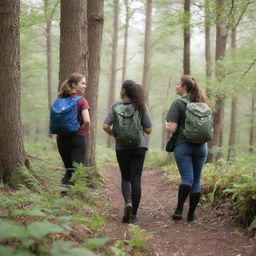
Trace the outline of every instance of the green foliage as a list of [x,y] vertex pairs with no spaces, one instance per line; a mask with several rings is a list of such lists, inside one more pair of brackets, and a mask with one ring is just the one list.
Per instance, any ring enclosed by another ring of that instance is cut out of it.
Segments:
[[128,256],[126,252],[124,251],[122,247],[123,247],[122,241],[118,240],[119,241],[116,241],[114,245],[110,247],[112,254],[110,255],[117,256]]
[[15,223],[8,221],[6,221],[0,220],[1,227],[0,234],[0,239],[9,238],[25,239],[29,236],[25,229],[24,225]]
[[202,180],[204,191],[206,195],[206,199],[208,199],[211,204],[219,204],[227,200],[231,200],[232,206],[237,212],[237,218],[241,221],[247,226],[253,221],[253,218],[256,214],[255,204],[256,202],[256,176],[255,167],[256,169],[255,160],[256,160],[254,155],[245,155],[238,158],[231,163],[224,162],[216,167],[207,163],[203,175]]
[[1,196],[0,205],[1,208],[5,208],[10,209],[17,207],[22,208],[28,205],[33,204],[40,204],[40,203],[43,198],[43,196],[39,194],[31,192],[31,191],[24,187],[23,188],[18,190],[14,192],[7,193],[3,193]]
[[26,249],[22,248],[24,249],[19,249],[11,248],[6,246],[0,245],[0,255],[9,256],[34,256],[36,255],[30,252]]
[[38,217],[45,217],[47,216],[46,213],[45,213],[38,207],[32,207],[34,208],[22,209],[16,209],[10,210],[8,216],[10,217],[21,216]]
[[129,233],[131,238],[128,240],[126,240],[127,244],[134,248],[142,248],[152,237],[153,233],[149,232],[146,231],[142,229],[139,226],[135,225],[131,225],[130,223],[129,228]]
[[[53,224],[47,221],[39,222],[34,222],[30,223],[27,227],[24,225],[18,223],[7,221],[1,221],[1,228],[0,239],[17,238],[21,243],[18,248],[19,256],[21,251],[24,251],[24,256],[27,251],[28,255],[30,251],[36,253],[40,252],[42,253],[46,251],[46,248],[44,244],[44,240],[47,235],[56,233],[60,233],[65,232],[63,228],[56,224]],[[12,251],[7,249],[7,251]]]
[[254,218],[248,229],[250,231],[254,231],[252,230],[256,231],[256,217],[254,217]]
[[64,231],[59,225],[54,224],[47,221],[42,221],[44,222],[34,222],[30,224],[29,223],[28,230],[29,234],[35,238],[39,240],[45,239],[43,238],[49,234],[56,233],[60,233]]
[[89,250],[85,248],[74,247],[74,245],[73,244],[69,242],[59,241],[55,241],[53,244],[52,250],[51,252],[51,256],[89,256],[96,256],[96,254]]
[[89,228],[94,231],[98,231],[102,228],[105,223],[105,219],[104,216],[100,215],[101,214],[96,214],[92,220],[91,219],[91,223],[89,227]]
[[93,249],[101,247],[105,245],[109,240],[109,238],[103,237],[105,238],[101,238],[87,239],[86,241],[86,245],[89,249]]
[[40,182],[39,191],[31,191],[22,186],[19,190],[13,191],[1,187],[0,201],[1,215],[6,221],[1,220],[0,239],[1,244],[7,240],[9,245],[15,247],[0,246],[0,255],[21,255],[25,256],[34,255],[96,255],[85,247],[84,243],[82,247],[67,242],[57,241],[53,244],[49,243],[52,239],[57,240],[59,236],[69,238],[69,230],[78,227],[84,231],[82,239],[86,240],[90,248],[96,248],[102,246],[107,242],[107,238],[104,238],[88,240],[85,234],[93,234],[95,238],[99,230],[103,227],[105,220],[96,207],[96,196],[100,196],[100,186],[97,191],[88,187],[88,170],[82,166],[77,165],[77,171],[74,176],[75,186],[69,189],[69,196],[63,197],[59,196],[61,174],[60,170],[57,166],[61,166],[61,163],[54,147],[54,143],[49,139],[42,141],[39,138],[38,142],[31,140],[26,140],[26,148],[28,153],[31,154],[31,164]]
[[150,147],[148,153],[147,151],[147,156],[145,160],[145,166],[157,167],[161,167],[166,166],[170,164],[170,159],[169,161],[167,152],[162,150],[156,149],[152,147],[151,149]]

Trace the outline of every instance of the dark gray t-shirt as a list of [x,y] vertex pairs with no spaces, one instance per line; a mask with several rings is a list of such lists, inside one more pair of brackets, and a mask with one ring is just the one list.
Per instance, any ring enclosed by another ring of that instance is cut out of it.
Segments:
[[[113,125],[116,119],[116,114],[114,110],[114,108],[120,101],[118,101],[111,105],[107,114],[104,121],[104,124],[111,126]],[[148,109],[146,106],[146,111],[144,112],[142,116],[141,123],[143,128],[152,128],[152,120]],[[124,147],[116,143],[116,147],[115,145],[116,150],[120,150],[130,148],[148,148],[148,144],[145,135],[143,134],[145,136],[143,136],[139,145],[130,147]],[[131,104],[131,101],[128,99],[123,99],[121,102],[125,104]]]
[[[186,143],[186,141],[185,137],[183,133],[183,130],[185,126],[185,118],[186,104],[182,101],[178,99],[174,101],[171,106],[166,117],[166,120],[170,122],[176,123],[178,124],[176,132],[172,134],[174,140],[174,145],[176,145]],[[190,101],[190,97],[189,95],[187,96],[181,97]]]

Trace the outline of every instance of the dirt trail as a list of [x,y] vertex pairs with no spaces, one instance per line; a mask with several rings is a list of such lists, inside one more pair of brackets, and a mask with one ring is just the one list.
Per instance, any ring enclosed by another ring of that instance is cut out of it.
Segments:
[[[175,222],[170,218],[170,214],[175,209],[178,184],[167,185],[162,182],[162,175],[161,170],[154,168],[144,168],[142,182],[142,199],[138,214],[139,221],[138,226],[146,230],[155,232],[151,245],[156,251],[149,255],[164,256],[210,256],[214,255],[227,256],[256,256],[256,242],[255,238],[249,238],[242,234],[239,229],[227,221],[220,221],[214,217],[209,208],[205,209],[199,206],[197,212],[199,223],[188,225],[185,220],[179,222]],[[106,189],[110,198],[110,203],[109,212],[107,218],[106,228],[113,230],[111,237],[114,239],[124,239],[128,225],[120,222],[123,212],[123,201],[120,190],[120,174],[117,167],[107,166],[105,171]],[[185,205],[184,213],[186,214],[187,210],[187,205]]]

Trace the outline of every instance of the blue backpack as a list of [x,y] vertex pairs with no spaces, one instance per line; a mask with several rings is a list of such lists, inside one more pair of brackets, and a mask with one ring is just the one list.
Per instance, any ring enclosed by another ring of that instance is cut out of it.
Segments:
[[50,131],[52,134],[56,134],[65,135],[71,134],[79,130],[80,126],[77,116],[77,101],[83,97],[81,96],[77,96],[73,98],[70,97],[66,98],[57,98],[51,106],[50,117]]

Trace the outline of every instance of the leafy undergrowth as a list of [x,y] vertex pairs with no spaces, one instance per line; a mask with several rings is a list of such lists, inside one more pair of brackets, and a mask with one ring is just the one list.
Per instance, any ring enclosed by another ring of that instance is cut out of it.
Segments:
[[[0,226],[0,255],[11,256],[11,255],[26,256],[38,255],[47,256],[73,256],[114,255],[116,256],[127,255],[127,251],[132,251],[133,255],[145,255],[140,252],[147,240],[146,232],[142,231],[137,227],[130,227],[129,231],[131,235],[129,240],[124,240],[112,241],[107,237],[102,237],[105,221],[104,217],[108,199],[106,198],[101,177],[97,176],[93,179],[94,187],[90,186],[91,180],[87,178],[92,175],[93,170],[77,164],[75,174],[73,178],[75,185],[70,188],[60,186],[60,180],[63,173],[60,159],[55,145],[51,139],[45,141],[31,142],[26,144],[26,149],[30,157],[33,171],[38,181],[36,191],[31,191],[26,188],[21,186],[19,190],[14,191],[2,186],[0,189],[0,213],[1,217]],[[60,191],[66,191],[67,196],[61,196]],[[105,162],[101,158],[100,162]]]
[[251,230],[256,229],[256,165],[256,159],[255,155],[248,155],[240,156],[230,163],[222,161],[216,166],[209,164],[207,164],[204,170],[202,181],[206,199],[211,205],[219,207],[226,206],[231,209],[233,217],[240,223]]

